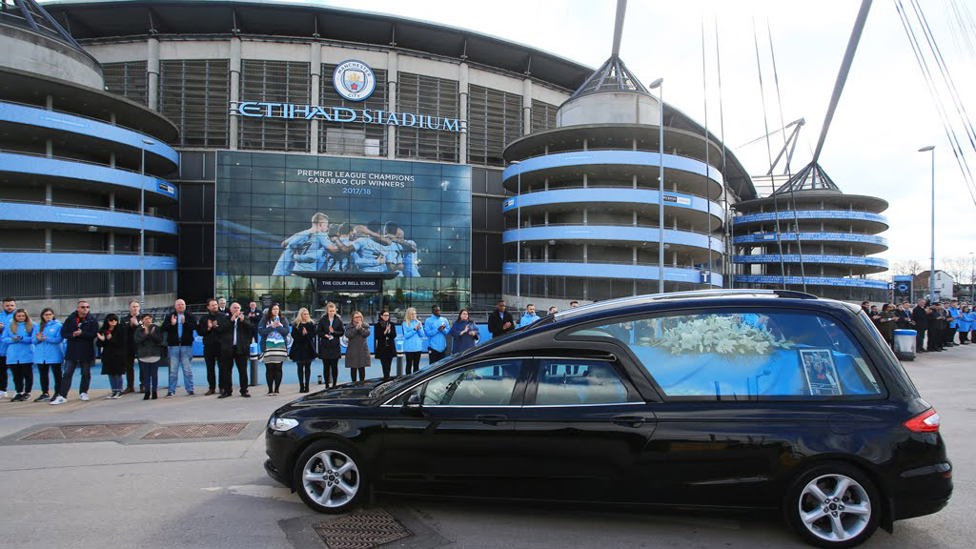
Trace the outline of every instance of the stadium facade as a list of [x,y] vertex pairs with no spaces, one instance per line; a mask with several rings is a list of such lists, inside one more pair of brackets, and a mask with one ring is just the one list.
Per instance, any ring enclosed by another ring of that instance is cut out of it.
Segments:
[[0,287],[5,296],[15,296],[24,307],[35,301],[56,307],[59,314],[73,310],[78,297],[98,298],[95,307],[118,308],[142,290],[149,305],[171,303],[176,290],[178,222],[168,216],[180,198],[175,184],[164,178],[178,169],[179,153],[169,144],[177,141],[178,129],[161,114],[139,103],[105,91],[101,65],[52,18],[33,3],[3,1],[0,14],[0,122],[0,264]]
[[[132,237],[144,226],[147,253],[140,255],[147,274],[146,293],[168,298],[176,291],[192,303],[213,295],[269,298],[306,305],[316,292],[373,312],[380,305],[483,305],[502,295],[560,304],[569,299],[594,300],[655,290],[661,273],[667,290],[729,286],[733,275],[727,235],[732,204],[759,198],[745,170],[713,134],[639,85],[610,94],[592,88],[594,70],[541,51],[472,32],[389,16],[291,3],[165,1],[45,2],[65,50],[84,75],[47,72],[42,61],[8,69],[52,86],[87,90],[48,104],[47,92],[39,92],[32,108],[103,119],[116,131],[129,126],[136,135],[113,151],[100,143],[112,133],[94,129],[98,143],[60,126],[76,150],[65,155],[126,173],[133,184],[104,185],[91,177],[68,178],[83,196],[102,196],[90,211],[123,210],[116,225],[70,224],[75,238],[102,234],[97,254],[125,264],[106,268],[118,278],[102,294],[132,296]],[[621,119],[593,106],[613,96],[641,107],[643,113]],[[126,217],[142,180],[146,185],[146,216]],[[82,287],[51,287],[47,297],[77,295]],[[61,182],[20,169],[14,178]],[[31,251],[51,262],[60,245]],[[91,96],[117,108],[88,111]],[[10,293],[29,293],[25,280],[8,286]],[[659,239],[658,210],[663,204],[666,231]],[[5,104],[32,103],[27,98],[4,95]],[[658,193],[657,172],[663,164],[665,193]],[[665,269],[659,271],[658,252],[665,249]],[[10,9],[34,2],[4,1]],[[44,203],[37,190],[32,198],[10,198]],[[17,32],[40,34],[21,23]],[[84,245],[67,250],[81,258]],[[39,141],[29,153],[46,153]],[[580,154],[601,158],[581,163]]]

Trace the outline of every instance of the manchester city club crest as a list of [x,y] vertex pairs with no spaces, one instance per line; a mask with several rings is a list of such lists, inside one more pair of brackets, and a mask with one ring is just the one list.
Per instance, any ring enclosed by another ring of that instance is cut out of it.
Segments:
[[375,89],[376,83],[375,76],[371,68],[363,62],[355,60],[347,60],[337,65],[333,74],[334,87],[339,95],[345,99],[352,101],[363,101],[369,98]]

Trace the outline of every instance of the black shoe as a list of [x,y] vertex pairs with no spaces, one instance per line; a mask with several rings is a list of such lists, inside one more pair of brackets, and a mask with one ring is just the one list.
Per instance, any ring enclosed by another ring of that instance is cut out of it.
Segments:
[[216,398],[221,399],[227,398],[233,396],[229,393],[222,393]]
[[157,391],[152,391],[151,394],[151,399],[155,400],[156,398],[157,400]]
[[11,399],[11,402],[19,402],[24,400],[24,396],[22,394],[18,393]]
[[47,393],[42,393],[41,395],[34,400],[34,402],[39,402],[46,401],[50,400],[50,395]]
[[144,392],[144,395],[143,400],[150,400],[151,396],[152,395],[148,392]]
[[248,392],[242,392],[241,395],[241,397],[248,398],[252,397],[251,396]]

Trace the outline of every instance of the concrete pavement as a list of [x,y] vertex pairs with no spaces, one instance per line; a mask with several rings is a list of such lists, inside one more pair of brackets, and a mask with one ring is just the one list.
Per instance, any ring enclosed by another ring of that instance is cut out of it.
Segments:
[[[297,395],[297,385],[286,385],[280,397],[267,397],[259,385],[250,399],[185,396],[146,402],[131,394],[120,400],[104,400],[107,390],[93,391],[93,401],[84,404],[75,398],[64,405],[0,402],[0,533],[0,545],[7,547],[183,547],[196,545],[219,548],[268,547],[324,547],[313,528],[337,518],[310,512],[296,496],[267,478],[262,467],[264,457],[263,426],[273,409]],[[405,547],[595,547],[753,547],[759,544],[779,547],[804,546],[775,518],[652,512],[645,510],[419,500],[383,497],[372,508],[389,512],[414,534],[390,546]],[[955,471],[954,501],[939,514],[896,523],[894,536],[880,530],[865,547],[970,547],[976,529],[969,513],[976,503],[976,412],[972,389],[976,386],[976,344],[922,356],[904,364],[924,397],[938,409]],[[171,439],[144,438],[169,425],[227,424],[238,430],[223,438]],[[98,432],[82,426],[101,423],[131,425],[117,432]],[[68,441],[58,436],[91,436],[90,442]],[[29,432],[41,439],[20,440]]]

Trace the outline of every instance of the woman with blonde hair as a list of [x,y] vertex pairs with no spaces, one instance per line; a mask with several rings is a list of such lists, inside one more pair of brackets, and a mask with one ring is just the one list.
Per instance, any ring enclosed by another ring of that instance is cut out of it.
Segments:
[[316,356],[315,344],[316,324],[312,319],[307,308],[301,307],[298,312],[291,327],[292,345],[288,355],[296,364],[301,393],[308,393],[311,373],[311,363]]
[[6,364],[13,372],[16,395],[12,398],[11,402],[27,401],[33,386],[33,374],[34,350],[33,343],[37,328],[32,322],[25,309],[17,309],[14,313],[12,320],[3,330],[2,341],[8,345],[7,349]]
[[417,317],[417,313],[415,308],[411,307],[405,311],[405,316],[402,325],[402,329],[404,337],[403,349],[406,360],[405,374],[408,374],[419,371],[419,365],[421,354],[425,346],[424,339],[423,324]]
[[351,323],[345,327],[345,333],[347,340],[346,365],[351,371],[351,378],[354,383],[365,381],[365,370],[370,365],[371,357],[369,352],[367,339],[371,333],[369,327],[364,321],[363,314],[359,311],[353,311],[351,319]]

